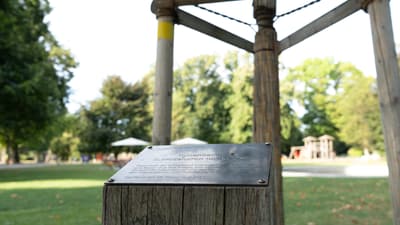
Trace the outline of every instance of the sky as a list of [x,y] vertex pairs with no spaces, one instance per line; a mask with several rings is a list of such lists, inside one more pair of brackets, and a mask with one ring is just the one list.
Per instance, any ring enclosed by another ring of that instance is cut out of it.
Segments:
[[[86,105],[90,101],[100,97],[100,89],[104,80],[110,75],[120,75],[125,82],[133,83],[139,80],[155,66],[157,39],[157,20],[150,10],[151,0],[48,0],[53,10],[46,19],[53,34],[63,47],[70,50],[80,65],[74,71],[74,78],[70,81],[71,93],[67,109],[72,113],[78,110],[81,105]],[[305,59],[312,58],[331,57],[336,61],[351,62],[366,75],[376,76],[369,16],[365,11],[359,11],[319,33],[284,51],[279,58],[280,62],[287,67],[294,67],[301,64]],[[216,54],[222,56],[229,51],[245,52],[235,47],[180,25],[175,25],[174,52],[174,67],[182,65],[186,59],[204,54]],[[278,19],[274,25],[280,40],[332,9],[344,1],[340,0],[321,0],[320,2],[300,11]],[[256,26],[250,27],[212,14],[191,6],[186,6],[182,9],[240,36],[254,42]],[[249,23],[254,24],[252,0],[206,4],[203,6]],[[398,50],[400,46],[400,1],[391,0],[390,4],[394,35]],[[277,0],[277,15],[281,14],[310,2],[312,0]]]

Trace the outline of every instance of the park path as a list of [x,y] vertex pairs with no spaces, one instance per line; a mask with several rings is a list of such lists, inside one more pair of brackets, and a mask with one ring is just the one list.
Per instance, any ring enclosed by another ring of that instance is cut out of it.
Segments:
[[311,165],[289,166],[283,166],[283,177],[324,177],[328,178],[343,177],[356,177],[361,178],[384,177],[388,177],[388,168],[386,164],[354,164],[352,165],[328,165],[330,166],[322,165]]
[[4,164],[0,164],[0,170],[3,169],[15,169],[26,168],[30,168],[45,167],[54,166],[57,164],[53,164],[37,163],[28,163],[26,164],[14,164],[10,165]]

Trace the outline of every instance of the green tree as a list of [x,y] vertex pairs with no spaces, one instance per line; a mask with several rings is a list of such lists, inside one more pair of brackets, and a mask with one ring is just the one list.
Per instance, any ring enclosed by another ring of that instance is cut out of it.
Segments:
[[342,80],[346,75],[354,73],[358,71],[353,65],[347,63],[335,62],[331,59],[327,58],[323,59],[308,59],[302,64],[294,68],[290,68],[287,76],[284,81],[292,83],[291,90],[288,92],[293,96],[290,101],[290,105],[295,106],[304,110],[304,114],[301,117],[301,128],[304,136],[320,136],[326,134],[335,137],[335,151],[340,154],[345,152],[348,147],[343,141],[341,141],[337,134],[340,131],[332,119],[332,113],[335,108],[335,96],[338,92],[339,87]]
[[48,126],[43,130],[35,138],[27,140],[22,147],[23,148],[35,151],[38,155],[38,159],[41,161],[44,160],[45,152],[50,149],[50,146],[53,139],[61,137],[65,133],[69,133],[76,137],[77,133],[76,131],[79,126],[77,116],[72,114],[67,113],[57,118]]
[[299,146],[303,144],[303,134],[300,129],[301,125],[301,121],[292,104],[293,98],[294,84],[284,79],[280,82],[280,112],[281,116],[280,120],[281,130],[281,152],[287,155],[290,154],[290,146]]
[[[241,56],[236,52],[228,52],[224,58],[224,66],[223,71],[221,68],[217,69],[219,76],[224,78],[224,82],[228,82],[229,88],[225,94],[227,95],[225,99],[219,98],[225,101],[222,109],[229,113],[229,117],[226,117],[227,121],[227,129],[219,131],[222,135],[222,140],[226,140],[226,142],[241,143],[252,142],[253,104],[253,58],[249,53]],[[285,91],[281,96],[281,109],[282,143],[285,151],[289,151],[291,145],[297,144],[301,143],[302,135],[299,129],[300,125],[300,121],[289,104],[290,96]],[[177,116],[181,116],[183,121],[184,120],[194,121],[188,118],[191,107],[187,107],[182,109],[181,113],[177,113]],[[181,101],[185,101],[185,97],[180,97],[175,99]],[[209,94],[214,94],[214,92],[209,92]],[[182,103],[176,104],[177,105],[182,105]],[[188,123],[189,127],[192,123]]]
[[328,112],[329,107],[333,103],[332,96],[336,94],[341,80],[345,73],[350,72],[347,67],[343,67],[343,63],[336,63],[331,59],[310,59],[305,61],[302,65],[289,69],[289,73],[285,79],[289,82],[293,83],[292,89],[293,98],[291,104],[295,104],[304,107],[305,112],[301,118],[305,135],[319,136],[325,134],[334,135],[338,130],[332,122]]
[[[244,143],[252,141],[253,113],[253,76],[254,72],[253,65],[253,56],[246,54],[241,57],[237,54],[230,54],[225,57],[225,68],[231,71],[231,77],[230,75],[232,93],[228,98],[227,102],[231,117],[228,134],[233,143]],[[291,86],[292,82],[281,82],[280,89],[281,134],[281,151],[288,154],[290,150],[290,146],[302,144],[302,134],[299,128],[300,128],[301,122],[289,103],[293,95],[290,91],[292,90]]]
[[302,127],[305,135],[319,136],[324,134],[328,134],[336,138],[335,145],[335,150],[340,154],[345,152],[350,145],[361,148],[368,149],[382,149],[383,143],[379,117],[378,102],[376,91],[376,86],[372,78],[365,77],[355,66],[349,63],[335,62],[331,59],[311,59],[306,61],[301,65],[289,70],[289,73],[284,82],[287,84],[285,92],[293,98],[288,102],[292,105],[302,106],[305,112],[301,117]]
[[126,83],[118,76],[110,76],[104,82],[101,91],[102,97],[91,102],[89,107],[80,109],[80,119],[82,126],[79,135],[80,139],[79,150],[82,152],[108,152],[112,150],[110,144],[114,141],[125,137],[132,136],[148,140],[150,135],[151,118],[149,112],[149,96],[147,83],[139,82],[132,85]]
[[66,112],[65,105],[68,95],[68,82],[73,76],[71,69],[77,65],[67,50],[62,49],[49,31],[47,25],[44,21],[44,17],[51,11],[47,0],[33,0],[19,1],[5,0],[0,3],[0,100],[0,141],[5,143],[9,157],[9,163],[19,162],[19,149],[24,143],[28,143],[42,134],[46,128]]
[[216,56],[211,56],[203,55],[187,60],[182,67],[178,68],[174,74],[172,129],[172,138],[175,139],[190,136],[198,138],[213,143],[225,142],[223,135],[228,126],[230,119],[229,111],[225,107],[224,103],[230,91],[229,87],[218,72],[219,66]]
[[55,138],[51,141],[51,145],[50,147],[53,153],[57,155],[61,161],[65,161],[69,160],[70,156],[74,154],[76,158],[77,156],[78,150],[79,138],[78,138],[71,133],[67,132],[65,132],[60,136]]
[[227,100],[227,104],[229,104],[229,111],[231,116],[231,120],[229,124],[229,129],[228,133],[233,143],[248,143],[252,141],[253,115],[253,73],[254,69],[252,60],[253,60],[252,56],[248,54],[243,56],[241,61],[236,53],[235,59],[228,55],[225,59],[225,65],[232,73],[231,83],[232,93]]
[[334,115],[334,121],[339,130],[339,136],[342,140],[351,145],[369,152],[375,150],[383,150],[383,136],[380,118],[379,106],[375,79],[372,77],[366,77],[359,71],[351,74],[351,75],[344,77],[338,95],[336,96],[337,100],[335,106],[336,111]]

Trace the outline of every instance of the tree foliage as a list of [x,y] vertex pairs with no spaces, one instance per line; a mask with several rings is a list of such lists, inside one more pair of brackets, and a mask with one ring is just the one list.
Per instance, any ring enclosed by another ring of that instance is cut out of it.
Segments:
[[343,64],[339,63],[335,63],[330,59],[311,59],[306,61],[301,65],[289,70],[288,76],[286,77],[287,81],[293,83],[291,92],[293,95],[292,102],[304,107],[305,112],[301,118],[305,135],[319,136],[325,134],[334,135],[338,130],[332,122],[328,112],[329,108],[333,102],[331,96],[334,95],[339,87],[341,79],[347,71],[341,70]]
[[148,88],[145,82],[134,83],[133,85],[125,83],[119,76],[110,76],[104,82],[101,91],[102,97],[91,102],[89,106],[80,110],[80,122],[82,125],[79,136],[80,138],[79,150],[83,152],[112,151],[110,143],[117,140],[127,137],[134,137],[148,140],[150,131],[151,119],[148,106],[149,102],[149,97]]
[[228,135],[233,143],[247,143],[252,142],[253,117],[252,119],[253,111],[253,107],[252,103],[253,99],[253,72],[254,68],[252,62],[253,58],[249,55],[245,55],[240,61],[236,52],[236,55],[227,55],[225,59],[225,63],[231,72],[232,76],[231,81],[232,94],[228,97],[227,102],[229,106],[231,118],[229,125]]
[[209,56],[205,55],[190,59],[185,62],[183,66],[175,71],[174,75],[173,102],[173,117],[172,138],[176,139],[190,136],[205,140],[211,143],[218,143],[223,139],[223,135],[227,128],[230,118],[229,112],[225,107],[224,103],[230,91],[228,86],[218,72],[219,66],[216,56]]
[[[302,145],[302,139],[308,135],[320,136],[326,134],[333,135],[341,146],[336,144],[336,149],[340,153],[345,151],[347,146],[361,147],[371,150],[381,150],[383,145],[377,102],[376,87],[374,79],[365,76],[350,63],[335,62],[331,59],[311,59],[298,66],[290,69],[287,75],[281,77],[280,86],[281,138],[282,153],[288,154],[291,146]],[[253,104],[253,59],[251,55],[239,56],[238,52],[230,52],[222,59],[213,55],[198,56],[188,60],[174,71],[172,126],[172,140],[187,137],[198,138],[213,143],[241,143],[252,142]],[[154,70],[151,70],[142,81],[132,85],[124,83],[118,76],[111,76],[104,83],[102,90],[102,97],[93,101],[80,112],[81,137],[80,151],[110,151],[110,143],[120,138],[131,136],[149,140],[153,106],[152,97],[154,81]]]
[[79,138],[68,132],[64,132],[62,135],[52,139],[51,144],[51,148],[52,152],[58,156],[61,161],[67,161],[73,153],[77,154],[78,150]]
[[56,118],[51,124],[41,131],[39,135],[32,139],[30,139],[24,143],[30,150],[33,150],[39,153],[43,152],[50,149],[50,144],[51,146],[52,139],[57,138],[61,136],[66,132],[76,136],[76,129],[78,125],[78,119],[75,115],[66,113],[66,114]]
[[328,134],[336,138],[335,145],[337,153],[344,153],[349,145],[370,149],[382,149],[382,132],[380,125],[378,103],[376,92],[375,80],[364,75],[356,68],[352,64],[340,62],[335,62],[331,59],[308,59],[301,65],[289,70],[289,73],[284,82],[290,82],[287,92],[291,97],[290,105],[298,105],[303,107],[304,113],[300,118],[302,123],[301,125],[304,135],[320,136],[324,134]]
[[299,146],[303,144],[302,140],[304,136],[300,129],[302,123],[300,119],[298,114],[294,108],[292,104],[293,99],[293,83],[287,80],[283,79],[280,83],[280,110],[281,140],[281,149],[282,153],[289,154],[291,146]]
[[75,67],[76,63],[67,50],[62,49],[49,31],[47,25],[44,21],[44,17],[51,11],[47,0],[31,0],[19,1],[5,0],[0,2],[0,87],[0,134],[1,141],[6,144],[10,162],[19,162],[18,148],[41,135],[57,118],[65,113],[65,105],[68,95],[68,82],[73,76],[71,69]]
[[366,77],[360,72],[354,72],[343,79],[342,84],[336,99],[335,109],[333,120],[336,126],[340,128],[338,135],[343,141],[355,147],[366,151],[383,150],[383,136],[379,110],[379,104],[377,94],[375,78],[371,77]]

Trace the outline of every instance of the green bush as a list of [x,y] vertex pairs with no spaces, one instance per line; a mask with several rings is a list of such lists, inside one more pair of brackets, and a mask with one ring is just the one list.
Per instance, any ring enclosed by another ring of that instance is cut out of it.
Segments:
[[347,153],[348,156],[351,157],[359,157],[363,155],[363,150],[362,150],[358,148],[353,147],[349,149]]

